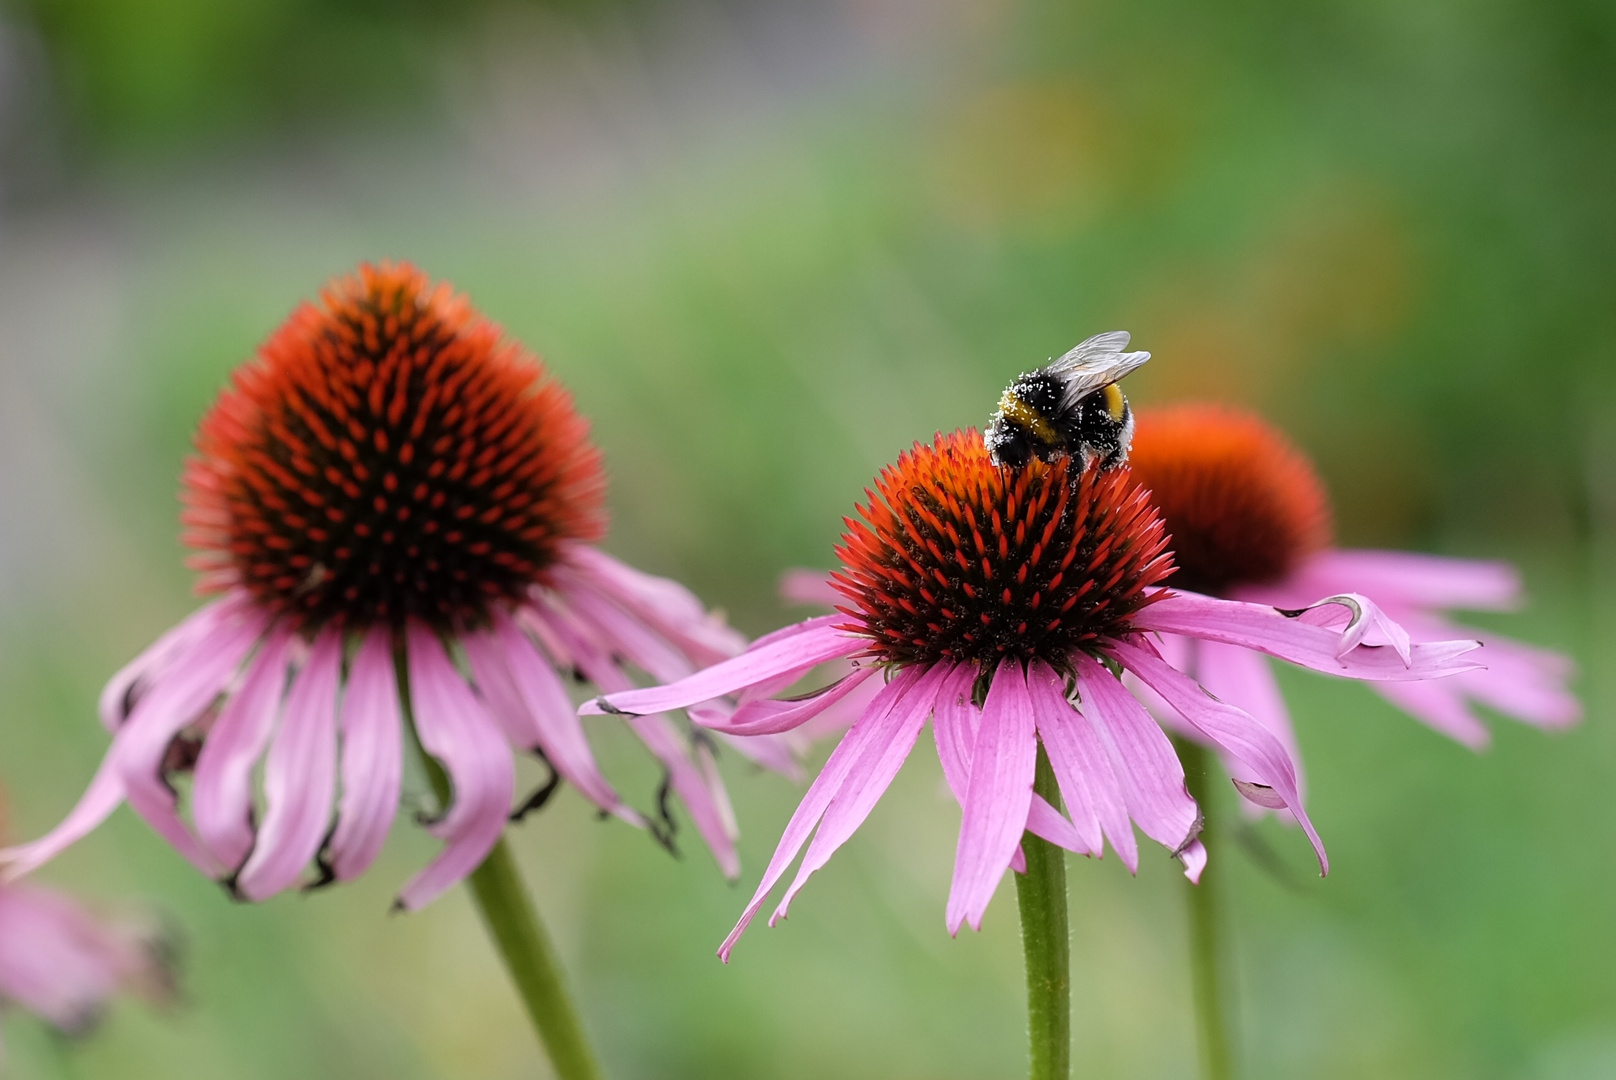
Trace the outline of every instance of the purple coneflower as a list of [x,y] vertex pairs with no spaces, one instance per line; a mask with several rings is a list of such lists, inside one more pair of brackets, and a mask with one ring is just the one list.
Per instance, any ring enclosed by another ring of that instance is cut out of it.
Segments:
[[[1485,646],[1472,657],[1482,666],[1439,681],[1377,683],[1375,691],[1432,728],[1474,748],[1484,747],[1490,735],[1472,709],[1474,703],[1544,728],[1561,728],[1580,718],[1581,704],[1564,687],[1572,667],[1566,657],[1452,623],[1442,612],[1445,608],[1506,609],[1520,601],[1520,577],[1509,564],[1386,551],[1343,550],[1332,547],[1330,510],[1324,488],[1310,462],[1280,432],[1253,414],[1216,405],[1188,405],[1139,413],[1131,463],[1137,481],[1147,489],[1169,532],[1176,565],[1169,586],[1279,608],[1299,608],[1320,596],[1352,591],[1365,594],[1414,639],[1485,637]],[[1222,639],[1203,640],[1193,624],[1181,627],[1169,611],[1154,624],[1162,631],[1161,652],[1213,693],[1262,721],[1300,762],[1290,719],[1271,668],[1262,658]],[[1154,702],[1164,719],[1194,739],[1198,735],[1167,702]]]
[[[604,811],[643,825],[597,769],[559,669],[609,692],[631,688],[626,663],[668,681],[738,652],[746,643],[674,582],[643,575],[590,546],[604,535],[604,469],[569,395],[530,354],[453,292],[406,264],[383,263],[331,283],[318,305],[302,305],[237,374],[202,423],[184,479],[185,535],[211,600],[113,677],[101,695],[100,714],[113,742],[86,795],[55,832],[3,854],[13,876],[30,871],[90,831],[124,800],[190,861],[246,899],[262,900],[301,882],[352,879],[372,865],[396,817],[409,732],[402,693],[408,691],[418,743],[446,772],[454,796],[428,830],[445,841],[444,851],[399,892],[400,906],[418,909],[480,865],[502,834],[516,795],[513,751],[534,753]],[[692,739],[663,715],[644,715],[629,723],[657,758],[726,875],[738,873],[734,822],[705,737]],[[191,773],[190,823],[180,816],[177,780]],[[750,740],[747,751],[781,765],[780,747]]]
[[100,918],[67,894],[33,885],[0,885],[0,1004],[17,1007],[38,1016],[68,1036],[84,1033],[98,1021],[116,995],[131,994],[159,1004],[169,1002],[175,993],[171,943],[163,933]]
[[[1177,707],[1200,734],[1245,766],[1255,787],[1293,810],[1326,867],[1324,851],[1301,803],[1291,759],[1281,741],[1248,714],[1215,698],[1161,657],[1149,634],[1163,625],[1352,678],[1410,681],[1467,671],[1470,640],[1411,645],[1369,600],[1345,596],[1298,613],[1159,588],[1174,568],[1160,518],[1126,469],[1087,468],[1066,456],[1013,469],[995,466],[975,430],[938,436],[931,445],[918,444],[883,471],[838,548],[840,614],[813,618],[760,639],[742,654],[667,686],[607,694],[582,710],[633,715],[695,707],[697,720],[739,735],[795,729],[880,674],[887,680],[836,747],[793,816],[753,898],[719,952],[724,958],[806,843],[808,852],[772,919],[781,918],[800,887],[861,824],[899,769],[929,717],[946,780],[963,810],[945,924],[977,927],[1004,871],[1017,862],[1024,831],[1080,854],[1099,855],[1107,841],[1132,871],[1139,858],[1132,823],[1182,860],[1191,879],[1204,863],[1197,806],[1186,791],[1183,770],[1166,735],[1117,678],[1125,670]],[[854,671],[808,697],[775,698],[818,665],[852,661]],[[1041,747],[1059,784],[1053,802],[1033,792]],[[733,714],[722,716],[713,703],[733,699]]]

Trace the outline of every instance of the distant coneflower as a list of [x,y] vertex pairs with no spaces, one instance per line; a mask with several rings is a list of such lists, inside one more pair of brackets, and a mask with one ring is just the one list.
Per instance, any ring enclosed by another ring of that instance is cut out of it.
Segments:
[[[301,306],[236,375],[201,425],[184,479],[184,523],[203,591],[216,596],[116,675],[102,693],[99,712],[113,743],[85,797],[54,833],[3,854],[13,876],[29,871],[87,833],[124,800],[193,863],[249,900],[261,900],[302,882],[352,879],[376,859],[396,814],[409,731],[402,693],[413,703],[413,736],[446,773],[454,797],[428,829],[446,842],[443,853],[399,892],[400,905],[418,909],[478,866],[496,843],[513,808],[515,751],[535,753],[603,810],[642,824],[598,771],[558,669],[615,692],[631,687],[627,663],[666,681],[736,653],[745,643],[679,585],[629,569],[590,545],[605,533],[602,462],[569,395],[532,356],[458,295],[405,264],[383,263],[331,283],[319,304]],[[734,823],[705,738],[688,738],[665,716],[632,719],[726,874],[738,873]],[[190,773],[190,823],[180,816],[176,780]],[[766,758],[776,747],[746,745]]]
[[[1259,788],[1295,811],[1325,864],[1324,852],[1301,804],[1292,763],[1280,739],[1241,710],[1216,699],[1161,657],[1148,634],[1164,625],[1348,677],[1407,681],[1468,670],[1468,640],[1382,649],[1374,636],[1396,631],[1368,601],[1352,597],[1339,620],[1323,609],[1293,612],[1161,589],[1174,567],[1161,522],[1129,472],[1060,456],[1015,468],[995,466],[977,431],[960,431],[917,446],[883,471],[837,551],[844,568],[831,579],[842,600],[840,614],[817,617],[759,639],[743,654],[666,686],[607,694],[582,710],[633,715],[696,707],[696,719],[733,733],[779,732],[797,728],[880,674],[888,679],[839,743],[788,824],[758,890],[719,952],[726,960],[737,939],[806,843],[807,854],[773,918],[781,918],[800,887],[863,822],[906,758],[929,717],[946,779],[963,810],[946,921],[952,934],[964,923],[977,927],[1004,871],[1016,863],[1024,831],[1076,852],[1098,855],[1107,840],[1132,870],[1138,862],[1132,822],[1182,860],[1192,879],[1204,863],[1198,812],[1169,739],[1117,678],[1125,670],[1178,707],[1200,734],[1246,765]],[[853,661],[854,671],[808,697],[775,699],[818,665]],[[1033,793],[1040,745],[1059,784],[1055,802]],[[715,699],[735,706],[731,715],[711,711]]]
[[[1483,637],[1476,669],[1439,681],[1378,683],[1376,692],[1434,729],[1474,748],[1486,744],[1489,734],[1471,708],[1474,702],[1540,727],[1557,728],[1576,722],[1582,709],[1565,687],[1571,665],[1564,656],[1454,624],[1442,612],[1446,608],[1499,609],[1515,606],[1521,593],[1518,573],[1508,564],[1387,551],[1343,550],[1333,547],[1330,507],[1322,484],[1308,459],[1278,430],[1251,413],[1211,404],[1140,411],[1131,461],[1136,479],[1149,491],[1170,536],[1177,568],[1165,584],[1252,603],[1295,609],[1323,596],[1354,591],[1367,595],[1413,639]],[[1258,718],[1300,761],[1289,716],[1271,668],[1263,659],[1223,640],[1205,640],[1170,616],[1158,620],[1164,654],[1213,693]],[[1181,714],[1163,701],[1157,710],[1171,723]]]

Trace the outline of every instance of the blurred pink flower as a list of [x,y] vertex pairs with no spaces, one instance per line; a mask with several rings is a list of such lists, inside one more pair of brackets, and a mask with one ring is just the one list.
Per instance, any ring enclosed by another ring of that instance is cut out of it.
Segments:
[[157,1003],[167,1003],[175,994],[171,944],[164,934],[103,920],[63,893],[34,886],[0,885],[0,1003],[26,1009],[67,1034],[81,1034],[98,1020],[114,996],[126,992]]
[[[415,738],[448,772],[454,800],[427,829],[446,842],[443,853],[400,891],[402,907],[420,908],[478,866],[502,834],[516,793],[513,751],[534,753],[600,808],[634,824],[647,824],[600,775],[559,669],[609,692],[631,689],[630,664],[665,682],[741,651],[746,642],[679,585],[632,570],[589,545],[604,533],[604,469],[569,396],[534,358],[452,292],[406,265],[380,265],[331,284],[319,306],[304,304],[240,371],[203,422],[186,476],[186,526],[204,591],[223,593],[166,634],[110,681],[99,706],[113,743],[82,801],[49,836],[0,854],[13,877],[30,871],[97,826],[124,800],[203,872],[226,881],[239,896],[259,901],[297,884],[317,864],[323,881],[355,878],[378,856],[398,808],[408,729],[398,683],[407,678]],[[725,875],[739,874],[735,824],[706,733],[681,731],[666,715],[643,715],[628,722],[666,771],[665,790],[682,800]],[[736,742],[742,752],[787,772],[796,764],[778,736]],[[189,824],[180,817],[175,779],[193,773]],[[671,843],[666,812],[656,834]]]
[[[747,651],[670,685],[608,694],[581,710],[631,715],[694,707],[697,721],[741,735],[798,729],[883,673],[888,677],[839,743],[795,812],[751,902],[719,951],[723,959],[806,843],[808,852],[770,922],[785,916],[792,897],[864,820],[900,768],[929,717],[946,780],[963,810],[945,925],[978,927],[1003,872],[1017,863],[1024,830],[1076,852],[1099,856],[1107,840],[1132,871],[1139,859],[1132,823],[1181,858],[1193,880],[1204,865],[1197,809],[1170,741],[1115,675],[1125,669],[1179,708],[1201,735],[1248,766],[1258,785],[1297,814],[1326,869],[1325,852],[1301,804],[1289,754],[1264,725],[1212,696],[1161,658],[1146,635],[1168,623],[1185,634],[1238,644],[1320,670],[1365,679],[1420,680],[1468,670],[1469,641],[1409,646],[1373,604],[1358,597],[1288,615],[1266,607],[1156,588],[1173,568],[1160,521],[1126,469],[1084,471],[1067,456],[1009,471],[993,464],[977,431],[962,431],[916,447],[883,471],[837,551],[844,569],[833,577],[841,614],[813,618],[757,640]],[[852,673],[806,697],[775,698],[819,665],[853,662]],[[1053,768],[1068,817],[1032,791],[1040,742]],[[716,700],[735,697],[728,716],[705,715]]]
[[[1438,681],[1375,683],[1374,691],[1432,728],[1476,749],[1485,745],[1490,735],[1472,709],[1478,703],[1541,728],[1562,728],[1580,719],[1581,703],[1565,688],[1573,667],[1567,657],[1452,623],[1443,609],[1501,610],[1520,600],[1520,577],[1509,564],[1386,551],[1342,550],[1332,547],[1328,501],[1311,463],[1276,429],[1252,414],[1209,404],[1140,411],[1130,464],[1157,507],[1170,534],[1177,569],[1167,584],[1283,609],[1301,608],[1321,596],[1353,592],[1367,596],[1402,629],[1398,641],[1471,637],[1484,639],[1475,669]],[[1274,733],[1300,764],[1294,731],[1272,670],[1262,658],[1223,640],[1173,632],[1179,626],[1171,618],[1160,621],[1162,654],[1222,700],[1243,708]],[[1168,702],[1150,699],[1162,720],[1189,737],[1199,737]]]

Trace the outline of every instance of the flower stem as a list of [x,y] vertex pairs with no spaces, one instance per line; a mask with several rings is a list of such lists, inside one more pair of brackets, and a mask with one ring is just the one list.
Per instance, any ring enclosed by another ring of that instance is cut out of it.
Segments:
[[[1070,949],[1064,851],[1027,831],[1022,842],[1027,872],[1016,875],[1027,979],[1030,1058],[1029,1080],[1067,1080],[1070,1075]],[[1057,780],[1041,743],[1038,749],[1034,791],[1056,806],[1059,799]]]
[[[537,1035],[560,1080],[602,1080],[604,1075],[591,1049],[578,1012],[568,992],[565,974],[507,843],[502,836],[481,865],[466,879],[481,917],[520,996]],[[418,753],[440,805],[447,808],[452,798],[452,784],[443,767],[416,743]],[[414,727],[404,650],[398,649],[395,658],[401,700],[411,733]]]
[[[1203,1080],[1233,1080],[1235,1075],[1227,1011],[1225,958],[1222,938],[1221,867],[1213,860],[1202,871],[1199,885],[1186,882],[1191,976]],[[1221,830],[1216,820],[1216,801],[1210,797],[1213,762],[1206,748],[1190,739],[1173,739],[1185,772],[1188,789],[1199,805],[1204,819],[1200,840],[1214,851]]]

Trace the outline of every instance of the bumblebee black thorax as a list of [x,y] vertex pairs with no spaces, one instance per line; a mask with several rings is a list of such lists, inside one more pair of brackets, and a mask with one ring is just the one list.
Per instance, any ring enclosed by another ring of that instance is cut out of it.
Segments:
[[1114,385],[1107,386],[1064,408],[1065,387],[1060,376],[1047,368],[1020,375],[1005,391],[983,439],[996,464],[1019,469],[1034,457],[1047,462],[1068,454],[1084,459],[1094,457],[1107,468],[1125,461],[1131,419],[1126,402]]

